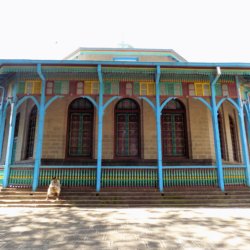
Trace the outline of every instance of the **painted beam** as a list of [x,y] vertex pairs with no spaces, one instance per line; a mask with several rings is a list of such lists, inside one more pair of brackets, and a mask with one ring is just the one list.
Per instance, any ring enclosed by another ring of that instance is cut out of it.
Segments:
[[88,96],[82,96],[80,97],[84,99],[85,98],[91,102],[95,107],[98,111],[98,105],[94,99],[92,97]]
[[133,66],[149,66],[156,67],[154,66],[169,67],[176,67],[201,68],[199,67],[212,69],[218,67],[232,69],[250,69],[250,63],[217,63],[195,62],[128,62],[100,61],[92,61],[70,60],[40,60],[18,59],[3,59],[1,60],[0,61],[0,67],[1,67],[8,64],[9,65],[13,64],[14,65],[32,65],[43,64],[47,66],[54,65],[62,65],[60,66],[69,65],[76,65],[97,66],[101,64],[106,66],[119,65],[124,66],[122,65]]
[[32,190],[35,191],[36,191],[39,183],[39,177],[41,162],[42,153],[43,141],[44,124],[45,116],[45,103],[46,99],[45,92],[46,84],[46,80],[43,74],[42,73],[42,69],[41,64],[37,64],[37,72],[42,82],[41,93],[39,109],[39,114],[38,129],[37,140],[36,149],[35,160],[33,177]]
[[101,186],[101,177],[102,159],[102,143],[103,125],[103,94],[104,90],[103,87],[103,82],[101,65],[100,63],[97,68],[98,75],[100,87],[99,88],[99,94],[98,113],[98,133],[97,152],[97,166],[96,185],[96,191],[99,192],[100,192]]
[[241,97],[240,88],[240,82],[238,77],[236,75],[235,79],[236,79],[237,90],[238,98],[237,96],[238,111],[238,115],[240,131],[241,143],[243,159],[245,166],[245,173],[246,177],[247,185],[250,186],[250,169],[249,154],[246,136],[246,133],[244,119],[243,105]]
[[212,111],[211,105],[203,98],[201,97],[193,97],[193,99],[201,101],[210,111],[211,113]]
[[156,112],[154,103],[147,97],[143,96],[138,98],[144,100],[152,107],[150,108],[152,108],[154,112]]
[[213,130],[214,140],[215,151],[216,161],[217,173],[218,183],[221,190],[222,191],[226,190],[225,189],[224,184],[224,179],[222,161],[221,152],[220,137],[219,132],[218,117],[218,113],[216,101],[216,92],[215,85],[217,82],[221,74],[220,68],[217,67],[217,74],[215,78],[210,80],[211,90],[211,105]]
[[103,113],[106,109],[114,100],[122,98],[119,96],[114,96],[112,97],[104,104],[103,109]]
[[231,98],[225,97],[227,98],[223,98],[218,102],[217,107],[217,111],[218,111],[223,102],[226,101],[230,102],[236,109],[239,113],[240,111],[240,109],[237,103]]
[[45,105],[45,112],[49,106],[56,100],[60,98],[63,98],[65,96],[56,96],[52,97],[50,100],[49,99]]

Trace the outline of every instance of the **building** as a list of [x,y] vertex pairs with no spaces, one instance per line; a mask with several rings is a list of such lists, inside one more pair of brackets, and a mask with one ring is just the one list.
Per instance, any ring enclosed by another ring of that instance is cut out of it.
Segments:
[[250,77],[250,64],[242,63],[190,63],[172,50],[126,49],[106,49],[80,48],[63,60],[0,60],[0,172],[3,187],[31,188],[35,191],[39,187],[47,186],[52,176],[59,177],[64,187],[84,188],[89,187],[99,191],[103,188],[157,188],[160,192],[181,187],[204,188],[219,188],[223,191],[229,187],[250,186],[249,144],[250,128],[250,107],[249,103]]

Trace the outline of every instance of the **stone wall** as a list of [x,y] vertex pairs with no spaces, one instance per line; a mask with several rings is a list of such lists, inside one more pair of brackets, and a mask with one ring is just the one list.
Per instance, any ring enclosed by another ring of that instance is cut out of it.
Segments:
[[[186,118],[188,149],[188,158],[200,160],[215,160],[213,132],[210,110],[198,100],[182,98],[181,100],[186,109]],[[68,122],[68,108],[71,102],[75,97],[68,96],[57,100],[51,104],[47,110],[46,114],[44,131],[43,152],[42,157],[45,159],[65,159],[66,153]],[[140,107],[140,126],[141,136],[140,147],[141,159],[148,160],[157,160],[157,155],[156,132],[155,116],[153,111],[149,104],[141,100],[135,99],[138,103]],[[115,152],[115,130],[114,126],[115,122],[115,106],[118,101],[113,101],[105,111],[103,121],[103,159],[109,160],[114,158]],[[16,161],[25,160],[27,137],[27,132],[30,112],[34,105],[33,101],[28,101],[21,105],[18,111],[20,114],[20,119],[18,140],[15,157]],[[229,162],[233,162],[233,156],[231,138],[229,123],[229,115],[234,119],[238,134],[238,145],[240,158],[242,159],[240,152],[241,146],[237,113],[230,103],[223,103],[222,108],[225,127],[227,151],[229,158]],[[94,111],[93,146],[93,158],[97,159],[97,140],[98,136],[97,131],[98,126],[97,111]],[[2,162],[3,163],[5,159],[8,135],[9,123],[9,112],[8,112],[5,129],[5,133]],[[104,103],[110,98],[104,97]],[[38,116],[37,118],[37,126],[38,124]],[[35,155],[35,147],[34,149],[34,157]],[[151,99],[154,103],[154,98]]]

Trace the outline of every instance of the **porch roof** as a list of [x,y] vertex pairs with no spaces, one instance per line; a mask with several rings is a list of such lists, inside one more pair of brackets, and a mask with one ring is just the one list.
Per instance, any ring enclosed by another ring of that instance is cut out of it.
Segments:
[[175,82],[184,81],[195,81],[208,82],[211,75],[212,76],[216,74],[216,67],[220,67],[222,72],[220,79],[221,82],[234,82],[234,76],[242,76],[245,82],[250,81],[250,63],[208,63],[174,62],[129,62],[97,61],[62,60],[4,60],[0,60],[0,83],[12,76],[17,74],[22,79],[38,79],[37,69],[36,68],[37,64],[41,64],[43,73],[47,79],[79,79],[98,80],[97,66],[102,64],[103,80],[115,80],[154,81],[155,78],[156,66],[161,66],[161,81],[171,81]]

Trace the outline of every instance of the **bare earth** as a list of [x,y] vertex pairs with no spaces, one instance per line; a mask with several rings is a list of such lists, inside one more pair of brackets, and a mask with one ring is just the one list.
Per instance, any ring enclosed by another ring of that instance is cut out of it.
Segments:
[[61,208],[0,208],[0,249],[62,249],[96,249],[100,250],[104,249],[117,249],[121,250],[132,249],[188,249],[192,250],[199,249],[232,249],[239,250],[243,249],[250,250],[250,209],[204,209],[200,208],[196,209],[150,208],[107,209]]

